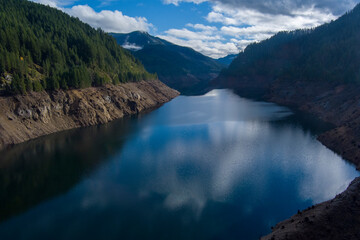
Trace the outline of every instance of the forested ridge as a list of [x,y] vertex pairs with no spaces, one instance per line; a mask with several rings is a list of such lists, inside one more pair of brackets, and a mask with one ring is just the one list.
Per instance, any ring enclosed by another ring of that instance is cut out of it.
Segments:
[[89,87],[90,86],[99,86],[109,83],[115,84],[122,82],[145,80],[157,78],[155,74],[149,74],[138,60],[133,57],[128,51],[121,48],[114,38],[99,29],[95,29],[75,18],[53,8],[24,0],[0,0],[0,89],[12,94],[23,93],[34,90],[34,91]]
[[360,5],[357,5],[355,8],[336,20],[313,29],[307,30],[299,30],[287,32],[280,32],[271,38],[261,42],[249,45],[231,64],[228,69],[223,71],[220,78],[224,79],[229,78],[250,80],[251,79],[261,78],[270,81],[277,79],[291,81],[326,81],[334,83],[360,83]]
[[209,81],[216,77],[224,66],[216,61],[216,60],[206,56],[188,47],[180,46],[172,43],[160,38],[149,35],[148,33],[136,31],[128,34],[112,34],[118,42],[119,44],[124,46],[130,44],[139,48],[135,51],[133,51],[133,55],[138,58],[149,72],[157,72],[159,79],[167,85],[179,91],[183,94],[198,94],[203,93],[208,86]]

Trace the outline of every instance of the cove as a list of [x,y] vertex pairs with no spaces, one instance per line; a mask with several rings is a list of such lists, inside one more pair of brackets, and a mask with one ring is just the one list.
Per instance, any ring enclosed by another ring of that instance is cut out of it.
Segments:
[[316,140],[316,135],[327,128],[322,122],[293,113],[290,109],[270,103],[252,101],[240,97],[227,90],[214,90],[202,96],[181,96],[149,113],[116,121],[106,125],[73,130],[48,136],[15,146],[0,153],[0,239],[205,239],[256,239],[270,232],[270,227],[296,213],[298,209],[303,209],[331,198],[343,191],[352,180],[359,175],[355,168]]

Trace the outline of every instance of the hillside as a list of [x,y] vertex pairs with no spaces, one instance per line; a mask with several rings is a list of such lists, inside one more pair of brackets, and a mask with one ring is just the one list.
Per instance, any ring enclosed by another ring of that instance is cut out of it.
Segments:
[[228,55],[222,58],[217,59],[215,60],[221,64],[226,65],[224,66],[229,66],[232,62],[237,56],[237,54],[232,54]]
[[[319,135],[318,140],[326,146],[353,163],[360,170],[360,49],[360,5],[357,5],[354,9],[336,20],[311,30],[300,30],[289,32],[281,32],[269,39],[249,46],[232,62],[228,69],[224,70],[217,79],[212,82],[213,87],[222,87],[231,88],[243,96],[258,98],[284,105],[290,106],[311,114],[333,124],[334,128]],[[356,200],[359,193],[359,179],[356,179],[347,190],[331,200],[298,213],[289,219],[277,224],[273,229],[272,233],[261,239],[359,239],[359,219],[355,213],[359,211],[359,204]]]
[[323,25],[311,30],[300,30],[288,32],[281,32],[269,39],[261,42],[249,45],[244,51],[240,53],[226,71],[225,69],[216,81],[217,85],[235,87],[241,85],[252,87],[252,94],[261,94],[268,90],[269,85],[274,81],[282,81],[325,82],[331,84],[360,83],[360,53],[359,49],[360,35],[360,4],[354,8],[354,9],[335,21]]
[[249,45],[231,64],[228,69],[223,70],[217,79],[212,82],[212,87],[220,87],[231,88],[243,96],[266,99],[280,104],[292,106],[311,113],[324,120],[334,124],[336,128],[319,136],[319,140],[325,145],[356,164],[360,170],[360,111],[359,107],[360,95],[360,3],[355,8],[336,20],[311,30],[300,30],[289,32],[281,32],[269,39],[261,42]]
[[0,0],[0,90],[9,93],[23,93],[33,90],[37,91],[87,87],[103,85],[107,83],[114,83],[152,79],[157,76],[147,73],[141,64],[127,51],[118,46],[115,40],[100,29],[96,30],[81,21],[53,8],[24,0]]
[[160,80],[169,86],[179,91],[183,94],[198,94],[204,92],[205,88],[207,88],[209,81],[218,75],[223,66],[215,60],[201,54],[190,48],[179,46],[159,38],[150,35],[144,32],[133,32],[128,34],[111,34],[117,40],[120,45],[133,51],[134,56],[138,58],[149,72],[157,74]]

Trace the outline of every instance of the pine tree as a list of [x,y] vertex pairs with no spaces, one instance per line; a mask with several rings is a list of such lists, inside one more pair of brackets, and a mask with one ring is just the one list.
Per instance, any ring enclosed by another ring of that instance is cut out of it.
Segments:
[[[47,90],[88,87],[94,85],[98,86],[108,83],[119,83],[119,72],[130,72],[132,76],[143,76],[146,80],[154,77],[145,71],[144,67],[129,53],[120,47],[112,37],[100,30],[96,30],[76,19],[56,9],[24,0],[0,0],[0,73],[6,72],[16,80],[6,88],[13,92],[22,93],[27,90],[25,89],[39,91],[43,89]],[[121,81],[127,81],[131,79],[138,80],[138,78],[125,78]],[[100,78],[91,78],[96,72]]]
[[33,81],[33,90],[37,92],[39,92],[43,90],[44,89],[40,82],[41,81]]
[[11,82],[11,91],[16,94],[22,94],[26,93],[26,87],[24,82],[24,78],[22,77],[20,77],[16,74],[15,73]]
[[0,51],[0,77],[5,71],[5,61],[3,57],[1,57],[2,56],[3,56],[5,55],[1,52]]
[[24,81],[25,85],[26,91],[27,92],[33,91],[33,85],[31,80],[27,77],[26,76]]

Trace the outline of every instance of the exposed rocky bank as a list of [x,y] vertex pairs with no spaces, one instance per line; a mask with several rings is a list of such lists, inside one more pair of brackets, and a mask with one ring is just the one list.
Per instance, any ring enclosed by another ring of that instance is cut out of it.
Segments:
[[144,110],[158,106],[169,101],[179,95],[179,92],[168,87],[164,84],[157,80],[151,81],[143,81],[135,83],[128,83],[117,85],[108,85],[103,87],[71,90],[66,91],[42,92],[35,92],[25,95],[19,95],[8,97],[0,97],[0,149],[48,134],[70,129],[106,123],[125,116],[138,113]]

